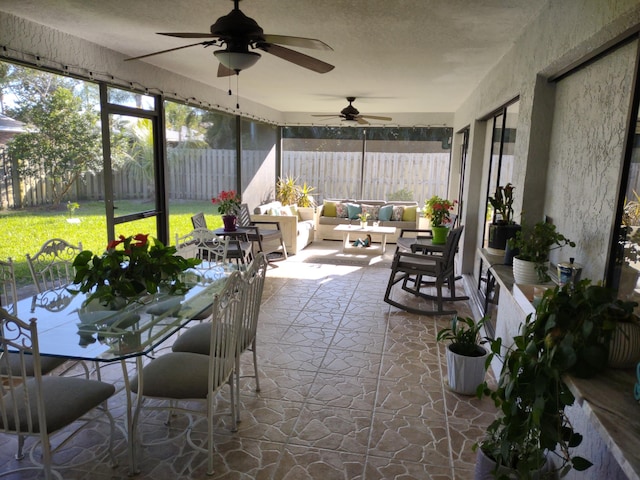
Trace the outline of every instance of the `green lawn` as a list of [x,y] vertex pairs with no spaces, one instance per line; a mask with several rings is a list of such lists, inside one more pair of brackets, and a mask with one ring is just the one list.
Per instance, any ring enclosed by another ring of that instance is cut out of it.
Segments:
[[[0,259],[11,257],[15,264],[16,278],[18,287],[32,282],[26,261],[26,253],[35,254],[46,240],[53,238],[61,238],[75,245],[82,241],[83,249],[99,253],[103,252],[107,244],[106,222],[103,202],[80,202],[80,208],[75,211],[73,216],[80,219],[80,223],[68,223],[68,211],[63,207],[57,210],[39,208],[14,211],[0,211],[0,230],[3,234],[0,250]],[[210,201],[171,201],[170,206],[170,236],[172,245],[176,234],[183,235],[192,230],[190,217],[201,210],[205,213],[208,227],[214,229],[222,226],[222,218],[215,214],[216,210]],[[116,226],[116,235],[123,234],[147,233],[156,236],[155,217]],[[141,210],[140,205],[135,202],[118,202],[119,212]]]

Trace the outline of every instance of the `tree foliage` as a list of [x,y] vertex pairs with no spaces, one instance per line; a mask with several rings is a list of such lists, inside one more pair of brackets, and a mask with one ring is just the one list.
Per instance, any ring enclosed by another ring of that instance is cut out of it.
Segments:
[[77,179],[83,173],[102,169],[101,138],[97,113],[91,110],[82,108],[82,99],[74,94],[70,89],[59,85],[52,91],[46,94],[50,81],[46,81],[38,86],[36,82],[28,82],[29,87],[27,91],[37,92],[40,97],[38,101],[33,101],[33,97],[18,99],[16,110],[21,120],[29,122],[31,131],[15,136],[9,144],[10,155],[17,160],[19,174],[26,177],[45,178],[51,182],[52,200],[54,205],[58,205]]

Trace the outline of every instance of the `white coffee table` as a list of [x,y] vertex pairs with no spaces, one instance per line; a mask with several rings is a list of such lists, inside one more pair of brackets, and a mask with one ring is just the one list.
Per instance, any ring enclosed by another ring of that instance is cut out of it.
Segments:
[[[341,224],[335,227],[333,231],[342,232],[343,238],[343,253],[350,253],[379,254],[384,254],[386,249],[386,239],[387,235],[396,233],[396,227],[373,226],[369,226],[362,228],[358,225]],[[355,247],[351,244],[355,239],[360,238],[364,240],[368,234],[372,236],[380,236],[380,246],[359,247]],[[354,240],[350,240],[352,235]]]

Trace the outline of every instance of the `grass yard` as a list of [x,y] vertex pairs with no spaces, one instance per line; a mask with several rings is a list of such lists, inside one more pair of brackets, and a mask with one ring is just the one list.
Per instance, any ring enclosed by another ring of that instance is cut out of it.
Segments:
[[[53,238],[60,238],[76,245],[81,242],[84,249],[98,254],[103,252],[107,243],[106,220],[103,202],[80,202],[80,207],[74,212],[73,217],[78,218],[80,223],[71,223],[67,221],[69,214],[64,206],[57,210],[38,208],[13,211],[0,211],[0,230],[3,234],[0,250],[0,259],[5,260],[10,256],[14,263],[18,287],[32,283],[25,255],[35,254],[46,240]],[[214,214],[216,210],[210,201],[185,201],[177,200],[170,203],[170,215],[169,220],[171,244],[175,243],[175,234],[184,235],[192,231],[191,216],[201,211],[205,212],[208,228],[215,229],[222,226],[222,218]],[[148,233],[156,237],[155,218],[149,218],[116,226],[116,236],[140,233]],[[149,207],[142,207],[137,202],[118,202],[119,212],[139,211]]]

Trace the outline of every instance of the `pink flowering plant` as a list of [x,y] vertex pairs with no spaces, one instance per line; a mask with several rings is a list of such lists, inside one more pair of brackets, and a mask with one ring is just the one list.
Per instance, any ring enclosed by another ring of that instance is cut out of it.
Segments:
[[74,260],[73,265],[76,271],[74,282],[78,288],[68,288],[73,293],[81,292],[90,294],[86,302],[96,299],[103,305],[113,305],[117,299],[133,300],[146,292],[155,293],[161,285],[166,286],[169,294],[183,294],[189,289],[181,279],[181,273],[200,263],[200,259],[184,258],[176,254],[176,246],[166,246],[158,240],[146,234],[138,234],[126,237],[120,235],[119,239],[111,241],[102,255],[94,255],[89,249],[79,253]]
[[450,213],[454,208],[457,203],[457,200],[452,201],[445,199],[443,199],[436,195],[425,201],[425,210],[424,208],[425,217],[431,219],[431,226],[436,227],[443,226],[444,223],[448,223],[450,219]]
[[235,215],[239,212],[241,200],[236,191],[232,190],[227,191],[223,191],[216,197],[212,198],[212,203],[217,206],[220,215]]

